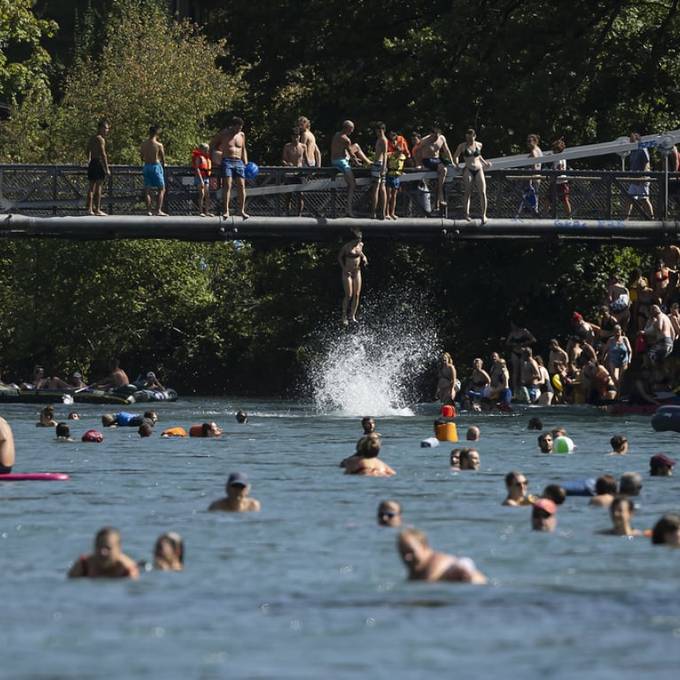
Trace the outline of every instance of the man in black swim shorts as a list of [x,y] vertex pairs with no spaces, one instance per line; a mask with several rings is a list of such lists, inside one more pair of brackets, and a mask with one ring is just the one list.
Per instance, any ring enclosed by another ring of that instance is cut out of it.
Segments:
[[110,171],[105,145],[105,138],[108,134],[110,130],[110,123],[103,119],[99,122],[97,134],[90,138],[88,144],[89,162],[87,174],[89,182],[89,186],[87,200],[87,211],[89,215],[96,215],[101,216],[106,214],[101,209],[101,200],[102,186]]

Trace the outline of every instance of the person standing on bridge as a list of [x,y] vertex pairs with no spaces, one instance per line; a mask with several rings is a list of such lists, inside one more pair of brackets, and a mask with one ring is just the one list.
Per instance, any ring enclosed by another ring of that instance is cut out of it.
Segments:
[[[627,191],[629,199],[629,206],[626,218],[630,218],[635,203],[638,203],[646,216],[650,219],[654,219],[653,208],[649,198],[650,190],[650,183],[648,182],[638,182],[630,184]],[[630,151],[629,162],[629,166],[630,172],[649,172],[651,168],[649,151],[645,148],[638,148]],[[630,132],[629,139],[630,143],[640,143],[641,136],[638,131],[634,130]]]
[[103,183],[110,174],[110,169],[106,152],[106,137],[110,130],[110,123],[105,119],[99,120],[97,134],[91,137],[88,143],[89,164],[87,173],[89,182],[89,187],[87,197],[87,211],[89,215],[103,216],[107,214],[101,210],[101,199]]
[[[435,124],[431,128],[431,132],[422,138],[418,146],[418,157],[423,167],[428,170],[437,172],[437,201],[439,209],[445,209],[447,204],[444,198],[444,184],[446,180],[447,172],[447,166],[453,163],[452,155],[447,142],[446,137],[442,134],[439,126]],[[416,153],[414,148],[414,158],[416,158]]]
[[165,195],[165,181],[164,177],[165,157],[163,144],[159,142],[158,137],[160,130],[160,126],[152,125],[149,129],[149,137],[141,146],[140,151],[144,165],[143,166],[143,173],[147,211],[147,215],[152,215],[151,206],[151,192],[157,190],[157,206],[156,215],[161,216],[167,216],[167,213],[163,212],[162,208]]
[[300,141],[305,147],[305,152],[303,160],[303,165],[307,167],[321,167],[321,153],[316,141],[315,135],[310,131],[311,124],[309,119],[304,116],[300,116],[297,120],[297,127],[300,132]]
[[[301,140],[301,132],[299,128],[292,128],[291,137],[289,142],[285,144],[282,153],[282,165],[285,167],[302,167],[304,162],[307,151],[305,144]],[[305,178],[299,173],[285,176],[294,184],[302,184]],[[303,195],[299,192],[295,192],[298,198],[299,206],[297,215],[301,216],[303,211],[304,203]],[[286,212],[289,216],[294,194],[289,194],[287,199]]]
[[347,201],[347,213],[349,217],[354,217],[353,210],[353,198],[356,185],[356,181],[350,164],[350,160],[358,161],[349,135],[354,131],[354,123],[349,120],[345,120],[342,125],[342,129],[334,134],[331,143],[331,164],[342,173],[348,188]]
[[387,148],[388,142],[386,134],[386,125],[382,122],[377,122],[375,126],[376,139],[374,156],[371,168],[372,189],[371,190],[371,207],[373,219],[386,219],[387,213],[387,195],[385,181],[387,170]]
[[245,167],[248,161],[245,135],[243,131],[244,120],[239,117],[233,117],[230,126],[219,132],[213,139],[210,147],[222,153],[222,175],[224,183],[223,196],[223,218],[230,218],[229,207],[233,179],[235,176],[238,192],[238,210],[241,217],[246,220],[249,216],[245,211],[246,194],[245,181]]
[[480,196],[481,220],[484,225],[487,220],[487,205],[486,184],[484,170],[491,167],[491,163],[485,160],[481,155],[482,143],[476,140],[476,133],[474,129],[468,129],[465,135],[465,142],[458,145],[453,157],[456,164],[462,156],[464,164],[463,174],[464,192],[464,216],[466,220],[470,221],[470,204],[472,187],[474,183]]

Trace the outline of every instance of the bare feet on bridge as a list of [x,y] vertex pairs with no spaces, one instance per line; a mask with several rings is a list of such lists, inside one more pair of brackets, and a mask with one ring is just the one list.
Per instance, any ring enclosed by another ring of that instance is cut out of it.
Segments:
[[161,210],[158,210],[156,213],[157,216],[167,216],[169,215]]
[[229,212],[225,212],[222,214],[222,218],[227,219],[231,218],[230,217],[230,213]]
[[94,214],[97,216],[107,216],[107,213],[101,210],[99,210]]
[[240,213],[241,217],[245,220],[249,218],[250,216],[245,211],[241,211]]

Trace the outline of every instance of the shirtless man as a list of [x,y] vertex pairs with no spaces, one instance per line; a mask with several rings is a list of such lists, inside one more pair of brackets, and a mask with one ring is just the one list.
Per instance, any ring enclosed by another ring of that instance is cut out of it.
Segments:
[[[282,165],[285,167],[303,167],[307,151],[305,144],[301,140],[301,134],[299,128],[293,128],[291,134],[290,141],[284,145],[282,153]],[[295,175],[288,175],[287,177],[292,183],[299,184],[303,183],[305,177],[296,173]],[[302,215],[304,204],[302,193],[296,192],[297,194],[299,203],[298,216]],[[293,193],[288,195],[286,211],[289,216],[293,197]]]
[[507,495],[502,504],[503,506],[517,507],[531,505],[536,501],[536,498],[527,493],[528,487],[528,482],[525,475],[516,471],[511,471],[505,475],[505,483],[507,491]]
[[676,336],[672,323],[668,316],[662,312],[658,305],[652,305],[650,309],[650,318],[642,333],[648,340],[649,346],[648,355],[650,360],[654,363],[661,363],[672,353],[674,341]]
[[316,141],[315,135],[310,131],[311,124],[308,118],[301,116],[297,119],[297,126],[300,132],[300,142],[305,146],[304,163],[305,167],[321,167],[321,153]]
[[158,141],[158,136],[160,132],[160,126],[153,125],[149,129],[149,137],[141,146],[140,151],[143,162],[143,172],[146,202],[148,215],[152,215],[151,206],[151,192],[157,189],[157,206],[156,215],[163,216],[168,216],[162,209],[165,192],[165,181],[164,177],[165,157],[163,144]]
[[96,385],[96,387],[103,388],[109,388],[113,389],[117,388],[124,387],[130,384],[127,374],[120,367],[119,359],[114,359],[111,363],[111,372],[108,378]]
[[380,437],[376,434],[371,434],[364,437],[360,440],[357,452],[358,456],[353,456],[347,459],[345,467],[345,474],[353,474],[366,476],[383,477],[395,476],[396,472],[383,461],[378,458],[381,447],[381,442]]
[[230,218],[229,207],[233,179],[235,176],[238,192],[238,212],[244,220],[250,216],[245,212],[246,193],[245,184],[245,166],[248,162],[245,134],[243,132],[244,121],[239,117],[233,117],[230,126],[219,132],[211,141],[210,147],[221,153],[221,173],[224,181],[223,202],[223,218]]
[[[387,160],[388,154],[387,150],[388,142],[386,134],[386,126],[382,121],[375,124],[376,141],[374,158],[371,167],[372,188],[371,189],[371,209],[373,219],[385,219],[387,214],[387,197],[386,188]],[[380,204],[382,204],[382,207],[378,213]]]
[[565,365],[569,363],[569,358],[567,352],[563,349],[561,347],[556,339],[551,339],[549,345],[550,349],[548,361],[548,372],[553,376],[557,371],[556,364],[561,363]]
[[429,545],[427,537],[424,533],[416,529],[406,529],[400,532],[397,541],[397,548],[408,571],[408,580],[437,581],[448,581],[478,584],[486,584],[487,579],[476,567],[473,561],[468,558],[461,558],[434,551]]
[[[362,284],[361,265],[368,266],[368,261],[363,251],[362,233],[358,231],[353,231],[354,238],[343,246],[338,255],[338,261],[342,270],[342,280],[344,292],[342,307],[342,325],[347,326],[350,322],[357,323],[356,314],[358,309]],[[351,300],[351,315],[348,319],[348,308]]]
[[226,484],[226,497],[213,502],[208,509],[210,511],[243,512],[260,511],[261,505],[259,501],[248,497],[250,490],[250,485],[247,476],[242,473],[237,472],[230,474]]
[[349,135],[354,131],[354,123],[349,120],[345,120],[342,125],[342,129],[334,134],[331,143],[331,164],[342,173],[348,188],[347,201],[347,213],[349,217],[354,217],[352,206],[354,193],[356,186],[356,182],[350,164],[350,160],[358,161]]
[[551,532],[555,531],[557,524],[557,520],[556,516],[557,508],[556,504],[552,500],[545,498],[540,498],[532,505],[531,526],[533,531]]
[[[417,152],[417,157],[420,162],[427,170],[436,171],[438,176],[437,185],[437,200],[439,208],[446,208],[443,189],[447,174],[447,165],[451,165],[453,161],[452,155],[447,143],[445,136],[441,134],[441,129],[436,125],[431,128],[431,132],[420,140]],[[414,149],[414,159],[416,152]]]
[[99,121],[97,134],[90,138],[87,148],[89,156],[89,161],[87,175],[88,175],[89,185],[87,197],[87,211],[89,215],[95,215],[100,216],[107,215],[101,209],[101,201],[102,187],[106,177],[111,174],[105,147],[105,139],[110,130],[110,125],[107,120],[103,119]]
[[536,361],[533,357],[532,349],[528,347],[523,350],[522,356],[521,377],[522,384],[528,391],[530,403],[536,402],[540,395],[540,390],[539,386],[542,379],[542,375],[539,367]]
[[135,580],[139,578],[139,571],[135,561],[122,552],[120,531],[110,527],[105,527],[96,534],[94,552],[90,555],[80,557],[72,566],[68,573],[68,578],[129,578]]
[[8,474],[12,472],[12,468],[15,462],[15,450],[13,434],[10,426],[4,418],[0,417],[0,474]]

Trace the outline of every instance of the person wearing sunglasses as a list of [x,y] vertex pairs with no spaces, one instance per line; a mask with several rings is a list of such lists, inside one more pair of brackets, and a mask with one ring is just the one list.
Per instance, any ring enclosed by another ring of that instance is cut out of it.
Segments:
[[507,491],[507,495],[502,505],[506,506],[517,507],[531,505],[537,500],[527,493],[528,487],[528,481],[522,473],[515,471],[511,471],[505,477],[505,483]]
[[377,520],[379,525],[383,526],[396,528],[402,526],[402,514],[400,504],[394,500],[385,500],[380,503],[377,512]]

